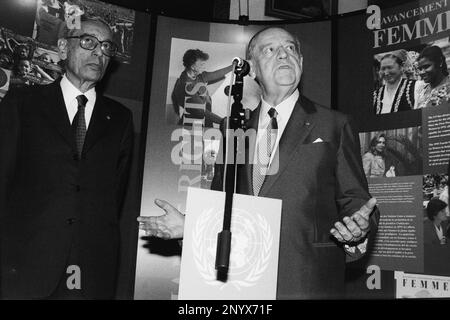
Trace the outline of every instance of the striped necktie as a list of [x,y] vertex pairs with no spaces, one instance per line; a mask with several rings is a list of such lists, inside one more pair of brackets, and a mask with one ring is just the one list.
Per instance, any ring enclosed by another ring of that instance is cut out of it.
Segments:
[[272,107],[268,112],[271,119],[268,125],[264,131],[258,143],[256,153],[257,151],[257,156],[256,163],[253,164],[253,193],[256,197],[258,195],[261,188],[265,179],[266,173],[269,167],[270,159],[274,149],[277,137],[278,124],[276,119],[278,112]]

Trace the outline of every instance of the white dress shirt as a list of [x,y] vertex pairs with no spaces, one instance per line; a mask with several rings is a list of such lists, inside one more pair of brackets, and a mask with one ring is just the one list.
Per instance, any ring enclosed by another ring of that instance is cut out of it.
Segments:
[[382,103],[383,104],[381,114],[391,113],[392,105],[393,105],[395,96],[398,90],[399,90],[399,86],[401,82],[401,79],[400,79],[397,85],[395,90],[393,92],[388,90],[386,84],[384,91]]
[[78,110],[78,102],[76,98],[79,95],[85,95],[88,100],[86,104],[85,110],[86,128],[88,128],[93,111],[96,100],[96,92],[94,87],[83,93],[70,82],[66,75],[64,75],[61,80],[60,85],[62,91],[65,104],[68,115],[71,125]]
[[[288,121],[292,113],[296,103],[299,97],[299,92],[297,88],[289,97],[276,106],[270,106],[262,97],[261,102],[261,108],[259,116],[257,136],[257,145],[259,145],[260,140],[264,134],[264,130],[259,129],[266,129],[271,119],[268,112],[272,107],[277,111],[277,120],[278,128],[276,141],[271,156],[269,164],[271,163],[278,147],[281,137],[286,127]],[[257,163],[257,151],[255,153],[254,163]]]

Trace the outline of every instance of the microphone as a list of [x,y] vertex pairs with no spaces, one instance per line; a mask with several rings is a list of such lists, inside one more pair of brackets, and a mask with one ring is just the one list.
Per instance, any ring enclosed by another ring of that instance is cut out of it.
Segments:
[[235,66],[235,72],[237,76],[242,77],[247,76],[250,71],[250,64],[245,60],[239,57],[234,57],[233,60],[232,64]]
[[235,64],[237,68],[242,68],[246,65],[248,65],[248,62],[245,60],[239,57],[235,57],[234,59],[233,57],[233,64]]

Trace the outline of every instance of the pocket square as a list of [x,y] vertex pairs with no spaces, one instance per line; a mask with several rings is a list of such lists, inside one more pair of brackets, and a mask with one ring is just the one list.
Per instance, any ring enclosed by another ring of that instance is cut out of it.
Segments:
[[314,141],[312,142],[315,143],[319,143],[324,141],[320,138],[318,138]]

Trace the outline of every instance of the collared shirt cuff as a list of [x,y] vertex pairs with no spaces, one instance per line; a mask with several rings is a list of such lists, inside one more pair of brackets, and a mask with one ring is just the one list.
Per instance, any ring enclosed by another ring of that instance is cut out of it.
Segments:
[[366,237],[365,241],[355,246],[350,246],[346,244],[344,245],[344,249],[349,253],[355,254],[356,250],[357,247],[362,255],[363,254],[365,253],[367,249],[368,240]]

